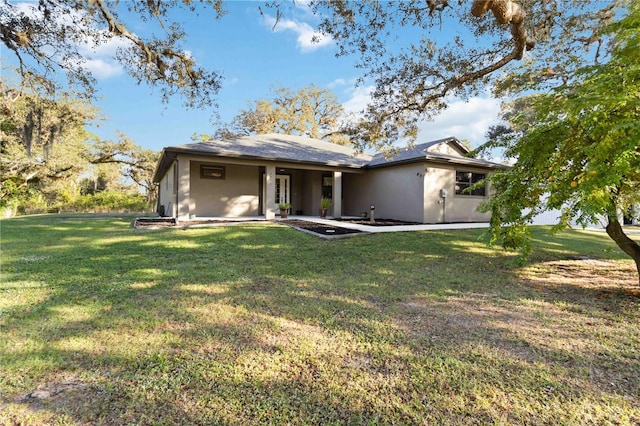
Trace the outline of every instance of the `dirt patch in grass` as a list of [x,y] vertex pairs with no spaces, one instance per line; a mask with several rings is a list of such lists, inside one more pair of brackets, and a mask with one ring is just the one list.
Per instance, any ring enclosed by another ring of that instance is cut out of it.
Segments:
[[53,401],[61,399],[70,394],[81,394],[87,392],[88,385],[74,377],[64,379],[39,386],[35,389],[20,398],[18,402],[39,405],[41,405],[45,402],[51,403]]
[[640,288],[638,281],[637,272],[633,263],[624,263],[606,260],[587,258],[576,258],[574,259],[549,261],[532,265],[523,271],[525,282],[536,290],[542,292],[557,292],[570,293],[575,290],[583,293],[587,291],[592,291],[596,297],[601,298],[614,293],[624,292],[640,298]]
[[[92,384],[86,383],[74,376],[67,377],[59,376],[46,383],[40,384],[26,394],[14,400],[14,409],[9,412],[6,417],[0,416],[0,423],[10,425],[48,424],[35,419],[47,418],[59,410],[66,413],[83,410],[103,398],[102,391]],[[55,420],[52,416],[52,423],[66,423],[62,420],[67,415],[59,415]],[[0,413],[6,407],[11,405],[6,403],[0,406]]]

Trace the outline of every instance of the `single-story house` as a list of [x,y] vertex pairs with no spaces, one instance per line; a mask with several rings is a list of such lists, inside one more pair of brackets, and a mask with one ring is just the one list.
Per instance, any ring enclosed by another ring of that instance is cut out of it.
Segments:
[[158,208],[162,215],[175,217],[179,221],[208,217],[262,217],[273,220],[279,212],[278,203],[291,203],[291,214],[314,216],[319,214],[321,197],[333,200],[328,215],[334,217],[359,216],[375,205],[375,217],[423,223],[464,222],[481,222],[489,220],[489,214],[477,212],[477,208],[491,190],[485,186],[469,192],[463,191],[497,169],[508,166],[466,156],[469,151],[454,137],[418,144],[389,157],[355,152],[353,148],[306,137],[274,134],[241,137],[231,140],[214,140],[164,148],[153,179],[159,184]]

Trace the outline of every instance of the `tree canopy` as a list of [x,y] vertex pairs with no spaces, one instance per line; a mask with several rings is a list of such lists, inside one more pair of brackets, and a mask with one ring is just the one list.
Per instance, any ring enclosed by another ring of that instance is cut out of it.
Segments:
[[[572,70],[584,62],[584,49],[596,46],[591,57],[599,57],[600,31],[629,0],[586,2],[582,0],[467,0],[411,0],[399,2],[349,2],[326,0],[309,0],[308,5],[321,21],[317,28],[338,44],[338,55],[357,54],[363,81],[373,78],[377,87],[361,120],[349,128],[352,140],[362,145],[389,144],[404,138],[414,139],[421,120],[432,118],[446,106],[451,96],[465,97],[484,91],[488,84],[496,84],[496,94],[551,87],[571,75]],[[197,3],[187,0],[124,2],[112,0],[73,1],[69,0],[41,0],[36,7],[26,7],[3,0],[0,4],[0,40],[17,59],[23,84],[52,93],[57,89],[56,72],[64,73],[72,87],[89,96],[95,92],[95,81],[86,68],[87,50],[111,41],[120,43],[115,56],[135,80],[159,87],[165,100],[179,92],[188,106],[213,106],[223,79],[218,72],[202,69],[184,46],[187,33],[180,23],[171,19],[175,12],[185,10],[195,13],[212,13],[217,19],[224,15],[223,0],[208,0]],[[279,16],[290,2],[276,0],[267,4],[276,8]],[[146,23],[144,33],[134,32],[130,26],[139,21]],[[399,28],[404,28],[403,37],[399,37]],[[409,32],[417,37],[404,37]]]
[[325,89],[311,85],[294,92],[284,87],[276,89],[271,99],[264,99],[256,100],[247,110],[242,110],[232,119],[231,123],[223,124],[215,133],[215,138],[232,138],[238,136],[266,133],[280,133],[292,135],[302,135],[318,139],[322,139],[343,145],[349,143],[349,139],[339,130],[341,122],[345,119],[344,110],[337,97],[330,89]]
[[496,193],[484,209],[493,211],[492,224],[495,239],[509,246],[527,245],[526,226],[539,212],[556,209],[561,211],[559,229],[574,221],[580,224],[603,223],[609,235],[623,251],[635,260],[640,275],[640,246],[625,234],[618,218],[640,203],[640,3],[634,2],[623,19],[608,26],[597,36],[612,35],[602,62],[577,68],[568,75],[565,83],[546,93],[539,93],[523,97],[511,103],[505,114],[512,131],[495,133],[495,138],[482,149],[502,148],[507,156],[514,160],[513,168],[493,174],[489,179]]
[[57,102],[31,94],[20,94],[14,89],[0,83],[0,125],[2,132],[0,143],[0,194],[4,204],[9,200],[23,198],[33,191],[38,191],[47,196],[60,189],[58,183],[77,178],[84,170],[81,165],[84,143],[90,135],[83,129],[87,121],[96,117],[96,111],[88,105],[64,96]]
[[[222,76],[217,72],[203,69],[183,46],[186,34],[179,22],[170,19],[170,15],[177,10],[184,9],[194,12],[212,12],[216,18],[223,15],[222,0],[204,0],[196,4],[190,0],[135,1],[99,0],[76,1],[72,0],[40,0],[36,5],[13,3],[3,0],[0,4],[0,39],[9,52],[17,59],[22,88],[48,96],[52,96],[61,89],[57,76],[61,73],[67,77],[68,85],[75,93],[89,98],[95,94],[95,79],[86,67],[88,57],[87,52],[108,42],[114,42],[119,46],[115,54],[116,58],[138,83],[145,83],[159,88],[165,101],[177,94],[181,94],[185,105],[192,107],[207,107],[215,105],[215,97],[221,85]],[[160,35],[151,32],[146,36],[132,30],[131,26],[140,21],[155,29]],[[125,22],[124,17],[128,17],[129,22]]]
[[73,99],[69,94],[60,94],[58,100],[53,100],[31,93],[25,93],[0,82],[0,207],[8,207],[12,210],[33,206],[48,207],[79,195],[82,178],[88,179],[96,165],[112,164],[111,173],[104,167],[98,172],[103,178],[110,174],[113,181],[117,181],[119,190],[131,186],[122,184],[123,179],[133,181],[145,193],[148,206],[154,205],[155,185],[152,181],[152,174],[159,153],[139,147],[122,134],[117,141],[98,140],[84,128],[88,123],[98,118],[98,111],[84,100]]
[[137,145],[129,138],[121,133],[116,141],[104,140],[99,140],[92,143],[90,149],[87,154],[87,158],[91,164],[103,165],[110,164],[119,166],[121,176],[132,181],[142,189],[147,198],[147,202],[149,206],[154,206],[156,198],[156,185],[153,181],[153,176],[160,153],[155,151],[143,148]]
[[[445,108],[452,97],[466,98],[483,92],[492,86],[496,95],[512,95],[532,90],[547,90],[571,78],[572,72],[587,61],[600,57],[601,29],[608,24],[628,1],[586,2],[582,0],[524,0],[520,1],[500,0],[451,1],[447,0],[416,0],[397,2],[338,2],[327,0],[310,0],[309,5],[322,20],[319,27],[324,35],[332,37],[339,47],[338,55],[355,55],[359,58],[357,65],[362,71],[361,81],[375,80],[371,102],[358,122],[350,126],[349,132],[353,142],[363,146],[386,146],[401,140],[415,140],[420,122],[432,118]],[[407,32],[416,37],[399,37],[399,28]]]
[[[409,0],[401,2],[310,0],[307,4],[320,20],[318,29],[338,44],[338,55],[359,55],[358,67],[363,70],[362,81],[373,79],[376,85],[372,101],[361,120],[349,127],[352,140],[361,145],[390,144],[400,139],[415,139],[420,120],[429,119],[445,108],[451,96],[466,97],[483,91],[490,84],[495,83],[497,94],[552,86],[566,78],[583,62],[585,48],[597,47],[591,55],[597,57],[601,39],[597,34],[629,0],[590,2],[579,0],[458,0]],[[135,80],[159,87],[165,101],[180,93],[187,106],[212,107],[222,83],[221,73],[200,68],[185,46],[187,31],[173,17],[175,12],[209,13],[218,19],[225,14],[224,0],[207,0],[196,3],[190,0],[127,2],[112,0],[73,1],[69,0],[41,0],[33,7],[1,0],[0,5],[0,40],[18,61],[22,83],[33,91],[44,88],[49,95],[59,89],[55,76],[59,73],[66,74],[71,87],[88,97],[95,93],[95,81],[87,69],[87,51],[109,42],[118,42],[116,57]],[[290,2],[276,0],[266,4],[276,8],[279,17]],[[132,25],[138,22],[146,24],[143,32],[132,31]],[[399,38],[399,28],[408,29]],[[418,36],[406,37],[407,32]]]

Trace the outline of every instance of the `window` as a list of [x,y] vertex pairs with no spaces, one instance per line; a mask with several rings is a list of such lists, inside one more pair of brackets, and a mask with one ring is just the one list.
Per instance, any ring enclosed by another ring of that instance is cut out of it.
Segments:
[[455,191],[456,195],[485,196],[485,185],[482,185],[471,190],[466,189],[485,179],[486,175],[485,174],[469,172],[460,171],[456,171],[456,180]]
[[201,165],[200,170],[200,177],[208,179],[225,179],[225,167],[221,166]]
[[322,177],[322,187],[321,191],[322,195],[322,198],[325,198],[332,199],[333,193],[333,178],[331,174],[323,174]]

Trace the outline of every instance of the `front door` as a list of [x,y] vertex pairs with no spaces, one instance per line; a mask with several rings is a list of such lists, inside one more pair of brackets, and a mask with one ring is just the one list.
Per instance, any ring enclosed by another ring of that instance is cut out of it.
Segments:
[[[290,203],[290,175],[276,175],[275,180],[275,205],[272,207],[279,213],[278,204],[285,203]],[[263,200],[266,200],[266,177],[263,176]],[[264,203],[263,206],[263,210],[262,214],[266,214]]]

